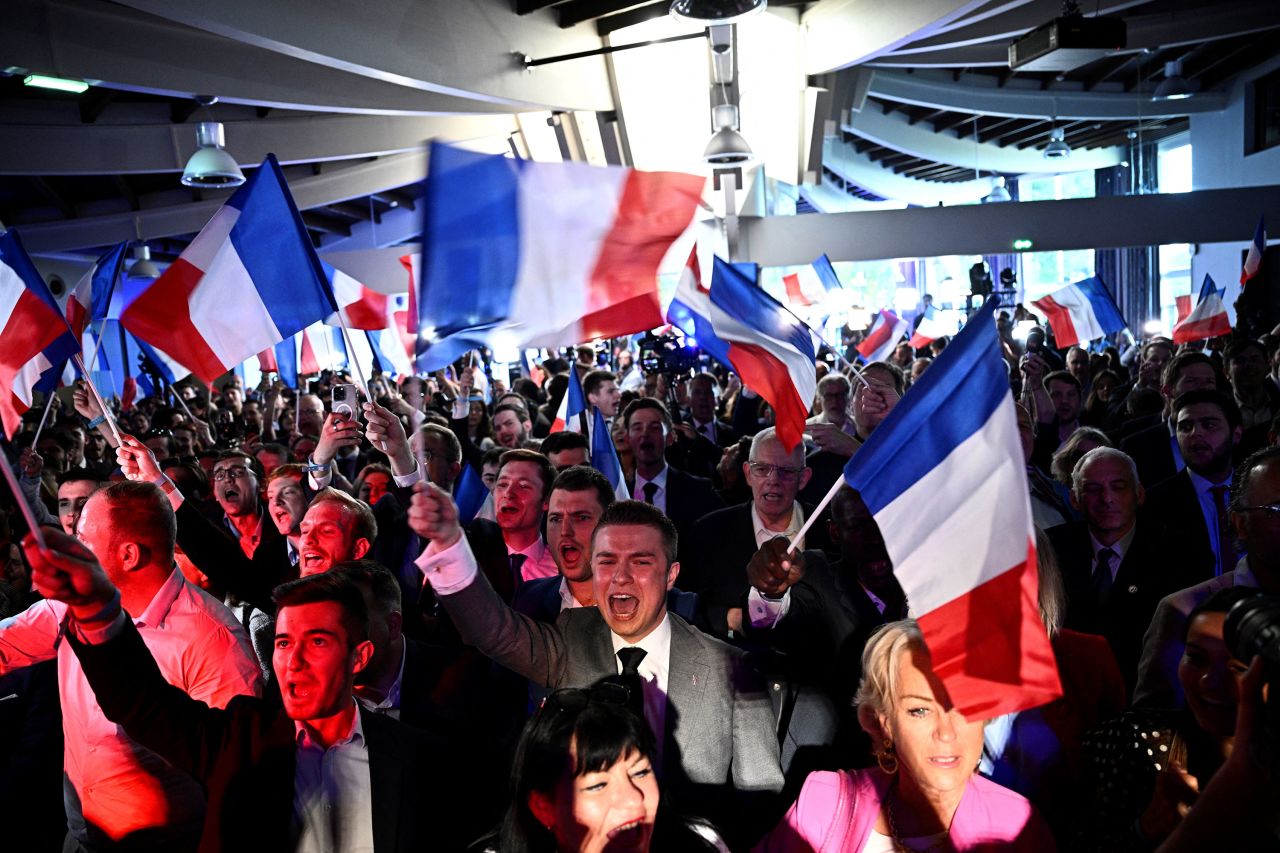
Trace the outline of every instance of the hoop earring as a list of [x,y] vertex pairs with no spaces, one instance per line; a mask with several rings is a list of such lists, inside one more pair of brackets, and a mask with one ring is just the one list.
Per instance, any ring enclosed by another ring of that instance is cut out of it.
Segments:
[[888,775],[895,775],[898,769],[898,760],[894,751],[893,745],[890,740],[885,739],[882,751],[875,754],[877,763],[882,772]]

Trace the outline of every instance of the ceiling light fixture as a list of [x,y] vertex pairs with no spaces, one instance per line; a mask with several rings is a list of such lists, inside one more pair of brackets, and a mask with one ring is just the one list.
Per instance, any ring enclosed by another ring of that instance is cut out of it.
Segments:
[[1072,149],[1065,140],[1065,131],[1059,127],[1053,127],[1050,132],[1050,140],[1043,152],[1043,156],[1047,159],[1057,159],[1069,157]]
[[738,131],[738,106],[731,104],[722,104],[713,108],[713,122],[717,129],[704,150],[702,157],[703,161],[716,168],[736,168],[744,165],[754,159],[753,150]]
[[181,180],[182,184],[189,187],[206,188],[227,188],[241,186],[247,180],[236,162],[225,150],[225,138],[223,125],[218,122],[202,122],[197,125],[196,139],[199,147],[187,162]]
[[674,0],[669,9],[670,15],[678,20],[703,26],[709,26],[733,23],[762,12],[767,7],[767,0]]
[[129,277],[141,279],[153,279],[158,277],[161,273],[159,269],[151,259],[149,246],[144,243],[136,247],[135,254],[136,260],[129,269]]
[[29,74],[23,79],[26,86],[62,91],[78,94],[83,93],[89,88],[89,84],[81,80],[69,79],[37,74]]
[[1012,202],[1012,198],[1006,186],[1006,180],[1004,176],[997,176],[994,187],[991,191],[982,201],[987,204],[994,203]]
[[1165,63],[1164,79],[1160,82],[1152,96],[1152,101],[1173,100],[1189,98],[1194,94],[1190,83],[1182,77],[1182,64],[1180,60],[1174,60]]

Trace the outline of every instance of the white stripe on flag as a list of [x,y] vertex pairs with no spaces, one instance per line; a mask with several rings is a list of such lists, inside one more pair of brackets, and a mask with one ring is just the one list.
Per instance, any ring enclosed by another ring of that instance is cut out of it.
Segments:
[[27,290],[26,284],[18,273],[12,268],[0,261],[0,335],[8,325],[18,301]]
[[711,301],[710,306],[712,325],[717,336],[728,343],[738,342],[766,348],[768,352],[781,360],[787,369],[791,382],[804,408],[808,409],[813,403],[817,385],[815,362],[795,349],[789,342],[782,342],[758,330],[751,329],[728,315]]
[[270,348],[281,340],[281,336],[248,272],[230,240],[226,239],[204,270],[205,276],[192,292],[189,302],[192,322],[209,346],[227,368],[240,362],[244,352],[251,350],[257,352]]
[[958,445],[949,455],[874,516],[884,535],[897,578],[909,597],[913,614],[925,614],[967,593],[1026,560],[1028,533],[1032,528],[1020,439],[1011,396],[1001,403],[983,427]]

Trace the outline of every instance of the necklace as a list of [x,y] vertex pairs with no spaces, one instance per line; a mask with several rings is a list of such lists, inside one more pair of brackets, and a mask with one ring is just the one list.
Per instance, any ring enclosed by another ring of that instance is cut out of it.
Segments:
[[897,828],[893,810],[893,802],[896,797],[896,788],[890,790],[885,802],[886,816],[890,831],[891,838],[896,850],[906,853],[936,853],[944,848],[949,840],[949,834],[944,832],[941,838],[922,850],[917,850],[906,845]]

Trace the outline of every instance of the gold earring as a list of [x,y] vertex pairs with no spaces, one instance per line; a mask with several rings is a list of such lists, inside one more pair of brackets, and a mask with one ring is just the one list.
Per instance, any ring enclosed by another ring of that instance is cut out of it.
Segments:
[[896,756],[892,742],[887,738],[884,740],[883,751],[875,753],[877,762],[882,772],[888,775],[894,775],[898,769],[898,760]]

